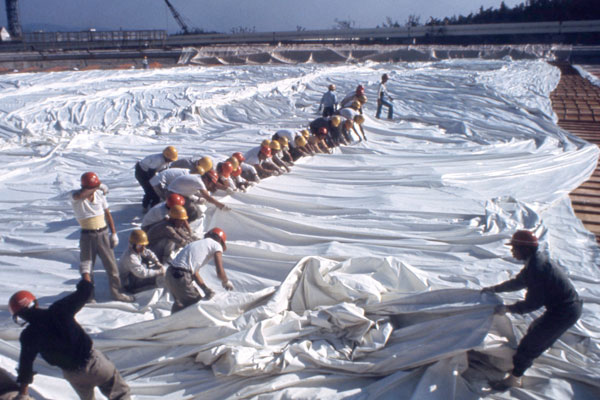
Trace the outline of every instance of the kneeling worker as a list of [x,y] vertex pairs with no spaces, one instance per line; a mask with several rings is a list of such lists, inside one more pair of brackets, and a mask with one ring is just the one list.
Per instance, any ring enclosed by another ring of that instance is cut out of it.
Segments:
[[27,291],[19,291],[9,299],[9,309],[16,323],[20,318],[28,325],[22,332],[20,336],[21,349],[17,381],[21,385],[17,399],[26,398],[29,386],[33,381],[33,363],[38,353],[51,365],[55,365],[62,369],[64,378],[69,382],[81,399],[93,399],[95,386],[110,400],[130,400],[130,389],[112,362],[107,359],[101,352],[93,348],[93,343],[90,337],[77,322],[74,317],[83,307],[92,294],[93,288],[90,275],[86,273],[78,284],[75,292],[55,302],[47,309],[40,308],[34,295]]
[[121,281],[125,289],[132,293],[136,293],[157,287],[157,278],[165,275],[166,270],[157,257],[151,250],[145,247],[149,244],[147,233],[140,229],[135,229],[130,235],[129,241],[130,245],[124,252],[119,261],[119,266],[121,277]]
[[521,377],[524,373],[533,363],[534,359],[538,357],[547,349],[578,320],[582,312],[582,303],[575,289],[563,271],[538,250],[538,239],[531,231],[522,230],[516,232],[509,243],[512,247],[512,254],[515,259],[525,262],[525,266],[516,277],[500,284],[482,289],[482,293],[489,292],[497,293],[502,292],[517,291],[523,289],[527,290],[525,299],[511,305],[500,305],[496,307],[495,314],[503,314],[507,312],[522,314],[532,312],[545,305],[546,311],[531,324],[526,334],[521,340],[513,357],[513,370],[504,380],[493,383],[493,389],[504,390],[512,386],[521,386]]
[[[223,265],[222,254],[226,249],[226,235],[224,231],[219,228],[214,228],[205,234],[205,238],[191,243],[184,247],[171,263],[167,270],[166,280],[166,284],[169,291],[173,296],[175,301],[172,308],[173,313],[181,310],[199,301],[204,298],[208,300],[214,296],[214,291],[207,287],[200,275],[199,271],[213,256],[218,278],[222,281],[222,287],[229,291],[234,289],[233,284],[228,279]],[[198,284],[204,293],[204,297],[200,294],[198,290],[194,285],[194,281]]]

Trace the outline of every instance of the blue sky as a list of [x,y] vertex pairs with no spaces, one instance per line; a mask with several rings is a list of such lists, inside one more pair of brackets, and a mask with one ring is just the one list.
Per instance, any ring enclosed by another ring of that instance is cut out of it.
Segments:
[[[356,28],[372,28],[385,22],[387,17],[404,24],[410,14],[421,16],[421,22],[426,22],[430,16],[441,17],[475,12],[480,8],[499,7],[501,0],[426,0],[416,1],[394,0],[246,0],[221,0],[217,1],[195,0],[170,0],[191,28],[200,28],[207,31],[230,32],[232,28],[244,27],[262,31],[294,31],[299,26],[308,29],[328,29],[336,25],[336,20],[351,20]],[[22,26],[45,24],[50,24],[79,30],[92,28],[105,29],[165,29],[172,33],[178,31],[179,27],[166,6],[164,0],[18,0]],[[0,25],[6,26],[5,1],[1,1]],[[511,7],[526,0],[506,0],[505,4]]]

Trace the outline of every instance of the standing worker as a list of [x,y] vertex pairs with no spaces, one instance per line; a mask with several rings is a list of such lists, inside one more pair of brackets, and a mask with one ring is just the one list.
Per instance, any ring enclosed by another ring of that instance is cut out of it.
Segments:
[[40,308],[34,295],[27,291],[18,291],[9,299],[9,309],[16,323],[20,318],[28,325],[21,333],[20,338],[21,348],[17,381],[20,385],[19,394],[16,399],[26,398],[29,386],[33,381],[33,364],[38,352],[46,362],[62,369],[64,378],[69,382],[82,400],[94,400],[94,388],[98,387],[109,400],[130,400],[130,389],[112,362],[107,359],[101,352],[93,348],[93,343],[90,337],[77,322],[74,317],[83,307],[92,294],[93,290],[90,275],[86,273],[78,284],[75,292],[55,302],[47,309]]
[[525,266],[516,277],[500,284],[482,289],[482,293],[490,292],[494,293],[516,291],[523,289],[527,290],[525,299],[511,305],[498,305],[494,313],[503,315],[507,312],[522,314],[532,312],[545,305],[545,312],[530,325],[526,334],[521,340],[513,357],[513,371],[502,380],[491,385],[498,390],[505,390],[510,387],[521,387],[521,376],[545,350],[551,347],[554,342],[578,320],[582,312],[582,302],[573,286],[562,270],[544,255],[538,251],[538,239],[531,231],[522,230],[516,232],[508,244],[512,246],[512,254],[515,259],[525,262]]
[[390,121],[393,117],[393,105],[390,101],[394,101],[388,93],[385,85],[389,78],[387,74],[383,74],[381,79],[381,83],[379,84],[378,93],[377,105],[376,118],[380,119],[380,115],[382,110],[382,106],[386,106],[388,109],[388,118]]
[[[233,290],[234,286],[228,279],[223,265],[222,254],[226,249],[226,235],[224,231],[219,228],[213,228],[205,234],[205,238],[191,243],[184,247],[171,263],[167,270],[166,280],[166,284],[175,301],[172,308],[173,313],[181,310],[199,301],[203,298],[208,300],[214,296],[214,291],[207,287],[200,275],[199,271],[213,256],[218,278],[221,280],[223,288],[229,291]],[[198,284],[204,293],[204,297],[202,296],[194,285],[194,281]]]
[[337,101],[335,92],[336,88],[335,84],[330,84],[326,93],[322,97],[320,102],[319,111],[323,110],[322,111],[322,116],[325,117],[332,116],[336,109]]
[[[110,291],[112,298],[119,301],[131,302],[135,299],[121,292],[121,284],[117,264],[113,250],[118,244],[118,238],[113,220],[104,193],[100,189],[101,183],[97,175],[93,172],[86,172],[81,177],[81,189],[73,191],[71,195],[72,206],[77,220],[81,227],[80,246],[80,272],[82,276],[92,274],[92,269],[97,255],[99,255],[109,280]],[[107,234],[110,226],[111,236]]]
[[161,201],[159,197],[155,192],[150,182],[150,180],[156,173],[168,168],[171,162],[178,160],[178,153],[176,148],[172,146],[167,146],[161,153],[153,154],[144,158],[135,164],[135,177],[144,190],[144,195],[142,204],[145,213],[148,209]]

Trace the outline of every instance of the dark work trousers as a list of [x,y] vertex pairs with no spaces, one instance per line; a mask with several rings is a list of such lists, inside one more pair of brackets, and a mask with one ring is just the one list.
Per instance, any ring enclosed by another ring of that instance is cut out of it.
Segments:
[[514,368],[512,374],[517,377],[522,376],[526,370],[533,364],[534,359],[538,357],[546,350],[551,347],[554,342],[573,325],[577,322],[582,312],[582,301],[577,301],[566,305],[558,311],[554,310],[545,312],[542,316],[533,321],[528,329],[526,334],[519,343],[516,354],[513,357],[513,362]]
[[171,266],[169,266],[166,273],[166,287],[174,298],[174,303],[170,312],[174,313],[200,301],[203,298],[199,291],[194,285],[194,279],[191,271],[187,271]]
[[135,177],[143,189],[144,191],[144,195],[142,204],[144,208],[152,207],[157,204],[161,201],[159,196],[157,195],[149,181],[155,175],[155,171],[149,171],[147,172],[143,170],[138,162],[135,166]]
[[77,370],[63,370],[63,375],[75,390],[82,400],[94,400],[94,388],[99,387],[100,391],[110,400],[130,400],[130,389],[112,362],[105,357],[99,350],[92,349],[90,357],[84,366]]
[[393,104],[384,99],[380,99],[377,104],[376,118],[380,118],[381,113],[382,109],[382,106],[386,106],[388,109],[388,119],[392,119],[393,115]]
[[334,107],[332,106],[328,106],[330,107],[324,107],[323,110],[322,116],[324,117],[328,117],[333,115],[334,113]]
[[108,278],[110,293],[113,298],[117,298],[120,295],[121,285],[119,272],[113,249],[110,246],[109,236],[107,227],[96,230],[82,230],[80,237],[80,274],[88,273],[92,276],[92,270],[97,256],[101,256],[100,257]]

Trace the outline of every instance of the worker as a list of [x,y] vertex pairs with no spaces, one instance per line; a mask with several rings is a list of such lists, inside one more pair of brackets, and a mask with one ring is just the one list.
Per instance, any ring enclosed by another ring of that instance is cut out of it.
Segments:
[[135,164],[135,176],[144,191],[144,195],[142,204],[145,213],[149,207],[151,207],[160,202],[160,198],[156,194],[149,181],[156,173],[168,168],[171,162],[176,161],[178,157],[178,153],[175,147],[171,146],[167,146],[161,153],[153,154],[144,158]]
[[243,179],[250,185],[256,184],[260,182],[260,178],[257,171],[254,166],[245,162],[246,160],[244,155],[240,152],[236,152],[232,154],[232,158],[236,158],[239,163],[239,167],[241,171],[240,174]]
[[212,169],[213,165],[212,158],[207,156],[202,157],[180,157],[175,161],[171,163],[169,168],[179,168],[191,170],[198,165],[202,166],[206,171]]
[[225,191],[230,194],[237,190],[237,187],[232,179],[231,174],[233,171],[233,164],[229,161],[224,161],[226,162],[221,162],[217,164],[217,169],[216,171],[218,175],[218,182],[222,184],[222,185],[226,187]]
[[364,86],[361,84],[359,84],[354,91],[349,92],[339,103],[339,109],[343,108],[348,107],[352,104],[353,101],[358,100],[362,95],[366,104],[366,99]]
[[[207,201],[213,204],[218,208],[226,212],[229,208],[219,201],[210,195],[209,190],[213,188],[207,186],[205,182],[209,175],[216,174],[212,169],[207,172],[199,165],[193,169],[189,175],[184,175],[177,178],[168,186],[168,192],[179,194],[185,198],[185,207],[190,218],[190,222],[197,220],[202,216],[205,210],[204,203]],[[216,179],[212,178],[208,180],[214,184]]]
[[573,286],[563,271],[545,255],[538,251],[538,239],[532,232],[525,230],[516,231],[508,245],[512,246],[512,254],[514,258],[525,263],[524,267],[517,276],[500,284],[482,289],[482,293],[498,293],[527,289],[525,299],[510,305],[500,305],[495,307],[495,313],[502,315],[507,312],[521,314],[532,312],[544,306],[546,311],[533,322],[521,340],[513,357],[513,370],[503,380],[493,383],[492,387],[498,390],[504,390],[510,387],[521,386],[521,378],[524,373],[533,363],[534,359],[538,357],[578,320],[582,312],[582,302]]
[[109,400],[130,400],[130,389],[112,362],[107,359],[100,351],[94,348],[92,340],[75,319],[75,314],[81,310],[94,291],[89,273],[85,273],[76,287],[76,291],[56,301],[46,309],[41,308],[33,294],[24,290],[17,292],[11,296],[8,306],[14,321],[18,323],[23,320],[26,327],[20,334],[21,350],[20,354],[17,381],[20,385],[18,400],[26,398],[29,386],[33,381],[33,364],[39,353],[46,362],[61,369],[64,377],[77,393],[80,399],[94,399],[94,388],[98,387]]
[[[310,156],[315,154],[306,148],[307,142],[303,135],[299,135],[294,138],[294,146],[290,147],[290,153],[294,161],[296,161],[302,157]],[[290,146],[291,145],[292,142],[290,142]]]
[[350,107],[356,110],[361,114],[363,114],[363,107],[367,101],[367,97],[363,94],[359,94],[353,93],[348,97],[344,98],[340,103],[340,109]]
[[184,206],[175,205],[169,211],[169,218],[152,226],[147,233],[149,243],[148,247],[156,256],[162,264],[166,264],[171,260],[173,255],[180,249],[184,247],[188,244],[198,239],[195,235],[188,222],[188,215]]
[[[271,160],[272,154],[270,147],[270,140],[266,139],[261,142],[261,145],[251,149],[244,154],[245,162],[253,166],[261,179],[275,175],[280,175],[284,172]],[[241,174],[245,174],[243,170]]]
[[130,235],[128,248],[123,253],[119,261],[120,276],[124,287],[129,293],[136,293],[153,288],[158,287],[157,280],[158,278],[165,275],[166,270],[155,254],[151,250],[146,247],[149,243],[147,233],[140,229],[134,229]]
[[178,177],[183,175],[187,175],[191,172],[189,169],[181,168],[175,168],[171,167],[167,169],[157,173],[151,178],[149,182],[152,187],[154,191],[162,202],[166,199],[168,191],[167,192],[168,185]]
[[366,141],[366,135],[362,126],[365,121],[365,117],[359,114],[355,109],[351,108],[344,108],[340,110],[340,116],[344,117],[345,119],[353,122],[353,129],[357,134],[360,140],[362,140],[356,128],[357,124],[364,140]]
[[288,130],[280,130],[274,133],[271,140],[279,142],[280,146],[280,153],[279,157],[286,165],[290,167],[294,165],[293,160],[290,153],[290,140],[293,140],[294,135],[292,131]]
[[[132,302],[134,298],[121,292],[121,284],[117,264],[113,250],[119,242],[112,216],[109,209],[108,203],[102,190],[98,190],[102,182],[94,172],[86,172],[81,177],[81,188],[71,192],[71,201],[75,216],[81,227],[80,244],[80,272],[82,276],[86,274],[91,275],[96,256],[100,256],[109,281],[110,293],[113,299],[126,302]],[[108,227],[112,233],[109,238]],[[94,300],[93,295],[90,301]]]
[[284,155],[281,144],[276,140],[271,140],[269,146],[271,150],[271,158],[276,165],[281,169],[287,172],[291,171],[289,167],[293,165],[283,160]]
[[242,169],[240,163],[236,157],[232,155],[227,161],[232,164],[232,171],[230,177],[231,180],[235,186],[237,190],[244,192],[249,188],[250,184],[242,175]]
[[393,98],[389,95],[387,91],[386,84],[389,79],[388,74],[382,74],[381,81],[379,85],[378,92],[377,105],[376,118],[380,118],[381,111],[383,106],[386,106],[388,109],[388,118],[390,121],[393,117],[393,103],[392,105]]
[[167,200],[156,205],[145,214],[141,224],[141,228],[146,232],[155,224],[169,218],[168,215],[170,209],[175,205],[185,206],[185,198],[177,193],[172,193],[167,196]]
[[331,116],[335,112],[337,104],[337,100],[335,92],[336,87],[333,83],[328,86],[328,91],[322,96],[319,107],[319,113],[322,109],[322,116],[325,117]]
[[350,120],[345,119],[340,126],[340,134],[341,132],[340,141],[341,144],[349,145],[353,142],[352,135],[352,131],[354,131],[358,137],[359,142],[361,138],[358,132],[354,126],[354,122]]
[[[174,303],[172,307],[172,313],[179,311],[203,299],[208,300],[214,296],[214,291],[207,286],[198,271],[213,257],[218,278],[221,280],[223,288],[229,291],[233,290],[234,286],[228,279],[223,265],[222,256],[223,252],[227,250],[226,242],[227,238],[225,232],[221,229],[215,227],[207,232],[204,239],[196,241],[187,245],[175,258],[167,269],[166,281],[166,285],[169,291],[174,297]],[[193,284],[194,280],[203,291],[204,297]]]

